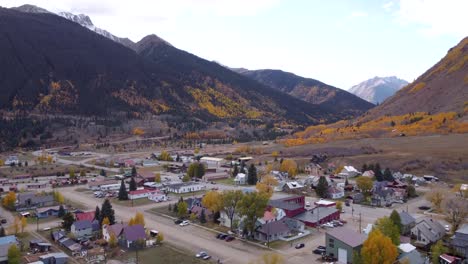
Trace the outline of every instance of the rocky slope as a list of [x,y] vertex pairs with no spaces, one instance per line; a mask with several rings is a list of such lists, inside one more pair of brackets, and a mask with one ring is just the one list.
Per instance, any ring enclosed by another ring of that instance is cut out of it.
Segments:
[[394,76],[389,77],[375,77],[360,83],[350,88],[348,91],[365,100],[374,104],[379,104],[389,97],[395,94],[401,88],[408,84],[408,82],[404,80],[398,78]]

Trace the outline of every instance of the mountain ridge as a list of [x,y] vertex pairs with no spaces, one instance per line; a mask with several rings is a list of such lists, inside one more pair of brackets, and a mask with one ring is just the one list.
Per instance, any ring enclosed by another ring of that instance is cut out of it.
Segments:
[[382,103],[386,99],[394,94],[400,89],[409,83],[407,81],[397,78],[396,76],[382,77],[375,76],[374,78],[369,79],[351,87],[348,91],[356,95],[365,100],[374,104],[378,104]]

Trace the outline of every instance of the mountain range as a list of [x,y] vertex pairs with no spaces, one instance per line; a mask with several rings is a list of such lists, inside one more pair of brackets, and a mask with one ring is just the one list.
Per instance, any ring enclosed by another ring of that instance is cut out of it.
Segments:
[[401,88],[408,84],[408,82],[404,80],[398,78],[394,76],[389,77],[375,77],[371,79],[362,82],[350,88],[348,91],[365,100],[374,104],[379,104],[386,100],[389,97],[395,94]]
[[27,5],[11,9],[1,9],[0,37],[1,57],[6,62],[1,69],[4,76],[10,78],[0,78],[0,86],[7,87],[0,97],[0,109],[30,113],[86,115],[108,115],[117,113],[132,117],[141,117],[147,114],[156,115],[166,114],[194,118],[202,122],[255,119],[292,122],[298,124],[311,124],[321,122],[331,122],[346,118],[354,117],[369,109],[371,105],[352,95],[348,95],[359,107],[348,109],[346,102],[341,108],[327,103],[323,100],[310,100],[312,103],[297,99],[245,76],[234,72],[216,63],[208,61],[174,47],[164,40],[152,34],[135,43],[125,38],[119,38],[104,30],[95,27],[88,16],[65,13],[54,14],[42,8]]

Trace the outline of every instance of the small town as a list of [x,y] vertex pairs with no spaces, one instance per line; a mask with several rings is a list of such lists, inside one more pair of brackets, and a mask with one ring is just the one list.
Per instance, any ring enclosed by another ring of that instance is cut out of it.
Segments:
[[396,263],[460,263],[467,257],[468,227],[466,223],[468,184],[447,184],[439,180],[437,176],[405,174],[385,168],[383,164],[350,164],[342,166],[324,162],[327,158],[319,155],[306,159],[296,160],[282,157],[280,152],[264,153],[271,142],[260,142],[255,155],[247,145],[230,145],[231,151],[220,153],[223,146],[200,144],[193,150],[168,150],[116,154],[88,151],[76,151],[65,148],[44,150],[7,156],[1,169],[13,173],[10,178],[2,178],[1,245],[0,260],[6,264],[13,255],[24,263],[119,263],[148,263],[153,257],[179,259],[180,263],[245,263],[265,253],[269,256],[280,254],[288,258],[287,263],[361,263],[365,250],[372,250],[373,245],[380,245]]

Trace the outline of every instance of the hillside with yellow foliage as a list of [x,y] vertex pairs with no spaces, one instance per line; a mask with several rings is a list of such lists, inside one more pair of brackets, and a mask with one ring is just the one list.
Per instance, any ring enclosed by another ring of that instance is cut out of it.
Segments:
[[468,133],[468,122],[464,120],[462,116],[454,112],[442,113],[432,115],[424,112],[418,113],[414,113],[396,116],[386,116],[374,120],[366,121],[362,119],[354,122],[350,121],[340,121],[335,124],[311,126],[300,132],[294,134],[293,138],[286,139],[282,142],[287,146],[293,146],[317,143],[323,143],[336,140],[384,137],[409,136],[438,134],[461,133]]

